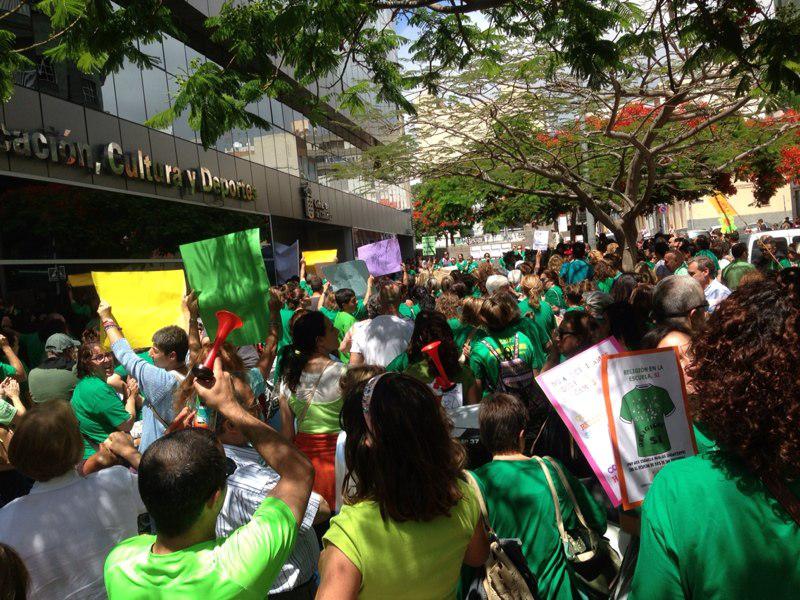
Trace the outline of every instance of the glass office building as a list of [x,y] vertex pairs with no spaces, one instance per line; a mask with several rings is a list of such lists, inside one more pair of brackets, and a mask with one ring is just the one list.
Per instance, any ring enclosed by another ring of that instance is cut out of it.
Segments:
[[[326,118],[313,126],[305,113],[304,95],[327,92],[333,84],[324,80],[304,89],[286,73],[286,80],[295,85],[295,93],[253,104],[249,109],[271,124],[269,129],[230,130],[206,151],[183,115],[161,131],[144,126],[145,121],[169,107],[177,91],[176,79],[195,63],[214,59],[220,52],[203,33],[202,21],[220,7],[216,0],[185,1],[179,12],[187,43],[165,36],[161,42],[141,46],[142,51],[157,58],[158,67],[143,70],[131,63],[103,76],[87,75],[68,65],[52,63],[44,56],[32,55],[36,68],[17,73],[13,98],[1,107],[0,180],[0,293],[15,295],[31,289],[43,294],[42,280],[59,285],[59,265],[65,273],[100,269],[152,268],[178,262],[178,244],[251,227],[259,227],[266,244],[300,242],[303,249],[338,248],[341,261],[353,258],[357,245],[396,235],[407,252],[412,250],[409,188],[398,186],[371,187],[361,180],[333,178],[334,165],[357,158],[366,147],[379,142],[372,127],[358,126],[348,114],[326,105]],[[47,19],[25,7],[3,20],[26,46],[47,38]],[[365,76],[352,67],[336,85],[348,85]]]

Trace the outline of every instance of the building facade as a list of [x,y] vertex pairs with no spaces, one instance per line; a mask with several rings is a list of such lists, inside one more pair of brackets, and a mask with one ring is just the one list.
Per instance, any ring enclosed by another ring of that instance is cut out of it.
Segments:
[[[223,59],[221,52],[208,38],[202,22],[223,4],[214,0],[167,1],[179,18],[187,43],[165,36],[162,42],[140,46],[142,51],[158,58],[159,67],[143,70],[128,62],[117,72],[95,77],[37,55],[35,69],[17,74],[13,96],[0,110],[0,294],[28,302],[38,295],[51,293],[46,284],[62,285],[64,274],[100,270],[155,268],[179,262],[178,245],[247,228],[259,227],[267,258],[272,244],[299,241],[302,250],[337,248],[341,260],[353,259],[357,246],[396,235],[407,253],[413,251],[408,189],[402,187],[368,188],[363,182],[333,178],[334,164],[358,158],[362,150],[379,141],[372,133],[332,106],[325,106],[325,118],[313,126],[307,116],[308,97],[327,82],[303,88],[285,72],[284,79],[294,86],[292,94],[251,105],[250,110],[273,125],[268,129],[255,128],[228,132],[211,149],[204,149],[184,114],[161,131],[146,127],[143,122],[169,107],[177,89],[176,79],[198,62]],[[21,42],[32,44],[47,38],[47,19],[25,7],[4,19],[4,27],[12,27]],[[345,85],[359,74],[347,73]]]

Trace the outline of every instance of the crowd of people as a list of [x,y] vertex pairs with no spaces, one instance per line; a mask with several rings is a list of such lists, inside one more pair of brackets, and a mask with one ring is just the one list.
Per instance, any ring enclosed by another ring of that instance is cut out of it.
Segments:
[[[0,351],[0,598],[178,598],[375,599],[475,598],[475,581],[496,552],[496,540],[517,539],[531,594],[523,598],[592,598],[624,593],[635,599],[795,597],[800,586],[796,549],[800,546],[800,357],[800,270],[796,248],[783,255],[771,238],[763,239],[759,264],[748,263],[747,247],[733,236],[689,239],[660,234],[637,247],[633,265],[615,242],[601,238],[593,249],[578,241],[539,252],[517,246],[500,257],[414,257],[395,276],[369,277],[364,295],[332,287],[310,268],[270,291],[270,326],[260,345],[236,347],[224,342],[214,362],[212,380],[197,379],[192,371],[211,351],[194,292],[184,298],[185,323],[156,330],[149,348],[132,348],[110,305],[74,290],[66,307],[38,313],[3,304]],[[582,561],[570,540],[599,557],[608,522],[621,522],[586,460],[534,378],[613,334],[626,350],[677,347],[690,402],[699,454],[669,464],[658,473],[641,510],[627,512],[638,551],[625,556],[629,577],[598,586],[597,560]],[[474,405],[478,428],[454,435],[455,414]]]

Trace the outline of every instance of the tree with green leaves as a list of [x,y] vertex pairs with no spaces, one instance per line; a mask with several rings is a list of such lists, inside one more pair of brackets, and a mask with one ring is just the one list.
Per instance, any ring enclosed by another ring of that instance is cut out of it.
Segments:
[[[330,85],[302,98],[312,119],[331,115],[328,104],[356,114],[371,101],[393,104],[412,114],[415,109],[404,93],[417,86],[437,95],[451,72],[476,64],[500,63],[505,58],[501,46],[511,41],[549,49],[555,60],[548,66],[552,72],[566,67],[576,80],[595,90],[610,85],[609,75],[626,69],[633,46],[659,47],[661,35],[692,47],[691,64],[729,63],[745,91],[755,86],[800,93],[796,64],[800,64],[797,20],[765,10],[754,0],[686,0],[668,3],[671,11],[666,19],[663,2],[652,14],[660,17],[643,32],[615,36],[617,28],[641,12],[634,3],[615,0],[257,0],[225,3],[219,14],[206,19],[203,33],[219,51],[209,62],[196,62],[179,78],[180,90],[170,109],[150,120],[149,125],[160,128],[184,112],[207,148],[230,129],[269,125],[248,109],[264,96],[297,98],[297,90],[325,79]],[[165,33],[185,41],[179,17],[185,3],[178,0],[118,0],[119,7],[104,0],[12,0],[8,11],[0,12],[0,94],[5,101],[12,95],[14,72],[30,68],[42,54],[54,61],[69,61],[86,73],[103,74],[117,70],[126,59],[145,69],[157,59],[141,51],[137,42],[154,42]],[[394,21],[406,22],[419,33],[410,50],[416,62],[425,68],[405,73],[395,54],[406,41],[392,27]],[[49,18],[49,32],[29,40],[13,26],[15,16],[31,8]],[[367,80],[344,89],[340,85],[346,67],[354,63],[368,73]],[[286,72],[303,87],[294,87]],[[475,25],[477,14],[486,27]]]
[[[418,101],[416,114],[406,122],[408,132],[387,146],[366,152],[361,166],[378,179],[418,177],[424,181],[445,177],[469,178],[490,185],[506,195],[526,196],[585,208],[623,244],[625,269],[634,267],[638,217],[652,212],[656,204],[695,199],[718,188],[736,168],[794,140],[800,121],[794,112],[784,112],[796,97],[770,82],[775,70],[795,68],[786,63],[743,66],[736,52],[711,51],[688,16],[698,8],[668,0],[656,0],[649,11],[632,11],[611,40],[620,53],[618,64],[605,67],[602,78],[594,81],[566,62],[563,52],[533,38],[529,43],[505,42],[500,60],[476,59],[462,70],[441,75],[438,96],[423,95]],[[772,12],[746,11],[736,17],[740,27],[771,27]],[[758,54],[754,39],[740,39],[744,54]],[[800,22],[791,10],[784,15],[787,30],[797,29]]]

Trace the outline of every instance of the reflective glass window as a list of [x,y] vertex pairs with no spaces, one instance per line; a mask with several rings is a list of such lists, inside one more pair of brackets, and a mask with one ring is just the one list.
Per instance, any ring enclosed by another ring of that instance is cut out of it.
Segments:
[[165,67],[168,72],[177,75],[183,74],[187,69],[185,44],[166,34],[163,41],[165,61]]
[[[147,118],[151,118],[170,107],[166,73],[160,69],[149,69],[142,72],[142,76],[144,87],[145,103]],[[172,127],[168,126],[160,130],[168,133],[172,133]]]
[[139,123],[143,123],[146,119],[146,114],[143,93],[143,87],[141,70],[127,60],[126,60],[121,69],[114,74],[115,85],[116,89],[120,90],[117,99],[118,116]]

